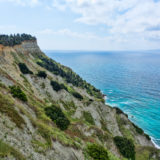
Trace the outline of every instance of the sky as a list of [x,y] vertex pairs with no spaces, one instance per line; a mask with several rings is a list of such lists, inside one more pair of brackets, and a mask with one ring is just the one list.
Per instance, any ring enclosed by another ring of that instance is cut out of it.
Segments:
[[46,50],[145,50],[160,49],[160,0],[0,0],[0,34],[28,33],[37,37],[38,43],[41,49]]

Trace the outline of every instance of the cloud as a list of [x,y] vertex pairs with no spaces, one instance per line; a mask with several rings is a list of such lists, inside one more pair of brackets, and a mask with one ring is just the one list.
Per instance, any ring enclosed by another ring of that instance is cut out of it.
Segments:
[[[87,39],[92,39],[100,41],[114,41],[118,43],[125,43],[140,42],[147,41],[149,42],[153,40],[159,42],[160,40],[160,0],[0,0],[0,2],[8,2],[23,6],[29,6],[31,7],[39,5],[49,10],[54,10],[56,9],[61,12],[66,12],[71,11],[75,16],[73,23],[75,23],[92,26],[96,27],[97,31],[94,33],[87,32],[82,34],[82,30],[77,32],[76,32],[71,29],[62,29],[55,31],[51,29],[46,29],[38,33],[41,34],[62,35],[64,36]],[[97,36],[99,31],[103,25],[106,29],[103,31],[104,35],[102,36]]]
[[65,3],[58,0],[54,0],[52,4],[52,7],[56,8],[61,11],[64,11],[66,9],[66,5],[64,4]]
[[[135,35],[134,37],[138,36],[139,35],[144,36],[140,38],[147,38],[149,39],[151,34],[155,38],[159,37],[158,39],[160,38],[158,33],[160,28],[160,1],[150,0],[140,0],[142,1],[136,0],[65,0],[61,1],[61,0],[57,1],[53,1],[57,3],[54,7],[58,9],[62,7],[63,5],[63,10],[67,9],[67,8],[71,10],[73,12],[79,15],[79,17],[75,19],[75,22],[82,23],[90,25],[102,25],[100,24],[106,25],[106,28],[109,28],[108,32],[113,35],[124,35],[129,34],[127,35],[133,37],[131,36]],[[153,31],[154,29],[154,33],[153,35]],[[157,31],[157,36],[156,34]]]
[[103,41],[101,40],[106,40],[106,37],[100,37],[96,35],[93,33],[88,32],[82,33],[75,32],[70,30],[71,29],[64,28],[66,29],[62,29],[55,31],[51,29],[45,29],[37,32],[36,34],[49,35],[57,35],[71,37],[85,39],[92,39],[99,40]]

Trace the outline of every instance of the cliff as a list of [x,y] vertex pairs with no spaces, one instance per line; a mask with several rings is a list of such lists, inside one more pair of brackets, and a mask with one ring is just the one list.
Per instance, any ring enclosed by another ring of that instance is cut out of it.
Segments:
[[133,124],[123,112],[117,108],[112,108],[104,104],[104,100],[101,92],[81,78],[69,68],[62,65],[50,59],[43,53],[41,51],[37,44],[36,40],[32,41],[24,41],[20,44],[12,46],[8,46],[0,45],[0,131],[0,159],[10,160],[14,159],[41,160],[86,160],[92,159],[113,160],[128,159],[145,160],[149,159],[156,160],[160,159],[160,152],[153,145],[148,135],[145,134],[142,129]]

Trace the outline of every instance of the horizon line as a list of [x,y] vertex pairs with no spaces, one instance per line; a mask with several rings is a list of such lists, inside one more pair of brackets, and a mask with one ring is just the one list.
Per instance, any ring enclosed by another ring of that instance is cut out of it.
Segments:
[[87,50],[83,49],[85,50],[71,49],[40,49],[43,51],[67,51],[82,52],[131,52],[146,51],[160,51],[160,49],[148,49],[144,50],[146,49],[134,50],[89,50],[85,49]]

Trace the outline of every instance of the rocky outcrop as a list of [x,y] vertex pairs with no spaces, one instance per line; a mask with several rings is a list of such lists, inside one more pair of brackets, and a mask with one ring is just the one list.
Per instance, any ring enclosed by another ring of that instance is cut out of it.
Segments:
[[15,51],[19,53],[28,54],[37,54],[41,52],[41,51],[38,45],[37,46],[37,41],[24,41],[24,43],[23,41],[21,45],[18,45],[14,46]]

